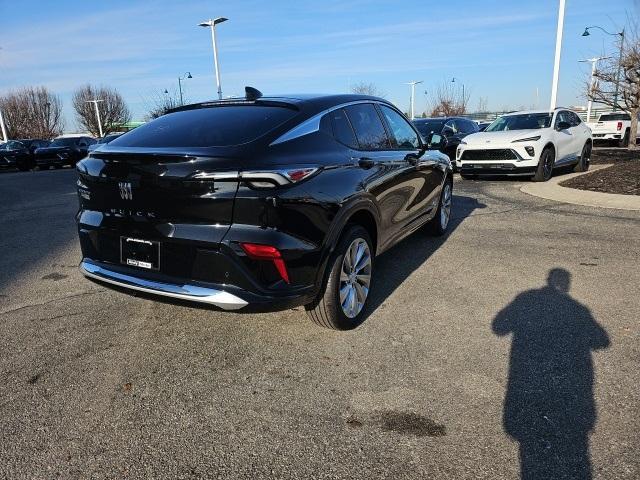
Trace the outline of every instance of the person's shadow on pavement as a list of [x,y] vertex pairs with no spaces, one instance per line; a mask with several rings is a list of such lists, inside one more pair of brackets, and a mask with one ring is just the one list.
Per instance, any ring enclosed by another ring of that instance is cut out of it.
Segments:
[[508,384],[504,403],[503,420],[504,430],[519,443],[520,451],[521,479],[530,480],[566,478],[577,479],[591,479],[589,447],[589,434],[595,425],[597,415],[593,392],[594,370],[591,351],[609,347],[608,333],[595,321],[588,308],[569,296],[571,273],[560,268],[551,270],[545,287],[521,293],[494,318],[492,325],[494,333],[501,336],[513,333],[510,357]]

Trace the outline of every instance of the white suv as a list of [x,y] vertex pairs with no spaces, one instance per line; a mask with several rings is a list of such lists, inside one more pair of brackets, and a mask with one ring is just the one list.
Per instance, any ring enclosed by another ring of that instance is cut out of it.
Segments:
[[590,128],[572,111],[559,108],[552,111],[525,111],[506,114],[497,119],[482,132],[466,136],[457,149],[456,156],[456,165],[463,178],[469,178],[478,175],[523,175],[532,176],[534,181],[549,181],[556,166],[574,165],[574,171],[588,171],[592,144],[592,136]]

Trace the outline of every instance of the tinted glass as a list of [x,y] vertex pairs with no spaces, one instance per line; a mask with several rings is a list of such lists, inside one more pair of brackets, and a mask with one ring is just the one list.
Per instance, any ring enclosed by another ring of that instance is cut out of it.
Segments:
[[508,115],[498,118],[485,129],[486,132],[499,131],[532,129],[549,128],[551,124],[552,117],[552,113],[532,113],[528,114],[524,114]]
[[467,120],[463,120],[464,128],[464,132],[467,133],[474,133],[479,131],[479,128],[477,123],[473,121]]
[[570,112],[572,126],[576,126],[580,125],[581,121],[580,117],[574,112]]
[[21,142],[17,141],[13,141],[9,140],[7,143],[0,145],[0,149],[6,150],[19,149],[24,148],[24,146]]
[[78,140],[77,138],[57,138],[52,141],[51,146],[53,147],[72,146],[76,145],[76,144]]
[[628,121],[630,120],[630,116],[629,114],[621,113],[612,113],[610,114],[603,114],[599,117],[599,121]]
[[348,117],[355,131],[360,148],[366,150],[380,150],[390,148],[384,127],[380,118],[377,113],[373,104],[357,104],[345,108]]
[[352,148],[358,148],[358,143],[356,139],[355,134],[343,109],[339,109],[329,113],[328,116],[330,120],[333,135],[336,140],[341,143]]
[[560,123],[561,122],[565,122],[571,125],[571,120],[570,113],[565,111],[559,111],[556,117],[555,126],[558,127]]
[[382,105],[381,110],[386,119],[391,131],[392,140],[395,140],[395,146],[404,149],[414,149],[418,148],[420,144],[417,134],[407,121],[396,111],[386,106]]
[[426,138],[432,133],[441,133],[444,126],[445,122],[444,120],[427,120],[423,121],[414,121],[414,124],[422,136]]
[[201,108],[170,113],[162,116],[127,133],[112,141],[110,145],[129,147],[146,147],[150,148],[228,146],[247,143],[258,138],[296,115],[296,111],[288,108],[273,106],[245,105],[226,105]]

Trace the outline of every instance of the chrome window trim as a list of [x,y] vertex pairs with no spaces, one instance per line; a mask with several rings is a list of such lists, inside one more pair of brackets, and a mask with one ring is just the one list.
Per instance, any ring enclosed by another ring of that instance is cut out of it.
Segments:
[[320,122],[323,116],[333,111],[353,105],[360,104],[365,104],[369,103],[374,104],[379,104],[389,106],[387,103],[376,100],[358,100],[356,101],[348,102],[334,106],[319,113],[297,125],[273,141],[269,146],[276,145],[319,131],[320,127]]

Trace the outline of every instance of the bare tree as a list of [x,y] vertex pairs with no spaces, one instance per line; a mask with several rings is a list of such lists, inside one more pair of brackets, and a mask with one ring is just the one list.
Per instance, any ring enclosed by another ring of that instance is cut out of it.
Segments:
[[103,135],[119,130],[122,124],[127,123],[131,118],[130,112],[122,96],[113,88],[101,86],[97,87],[88,84],[77,89],[74,93],[72,99],[73,106],[76,112],[77,123],[95,136],[99,136],[100,132],[96,115],[94,103],[88,103],[93,100],[102,100],[97,103]]
[[178,107],[182,105],[179,96],[176,92],[169,92],[165,89],[161,94],[160,92],[156,93],[150,102],[147,102],[148,106],[148,112],[146,116],[146,120],[152,120],[165,114],[170,110]]
[[[594,76],[595,80],[593,87],[589,85],[587,91],[589,100],[628,112],[631,118],[631,123],[629,135],[629,149],[639,149],[635,141],[638,131],[638,116],[640,112],[640,37],[637,23],[634,23],[625,37],[618,40],[622,43],[622,54],[620,64],[617,58],[608,60],[601,68],[597,68]],[[618,97],[617,102],[615,96],[618,74],[618,68],[620,68],[620,80],[618,88]]]
[[477,112],[480,113],[484,113],[488,112],[488,97],[484,97],[480,96],[478,100]]
[[460,115],[466,113],[470,95],[457,87],[454,83],[445,81],[437,87],[431,106],[431,116],[451,116]]
[[367,95],[385,98],[385,93],[380,90],[374,83],[360,82],[355,84],[351,85],[351,92],[357,94]]
[[25,87],[17,91],[10,93],[0,99],[0,105],[7,129],[7,133],[10,138],[31,138],[50,139],[59,135],[63,131],[62,105],[59,97],[50,92],[46,87]]

